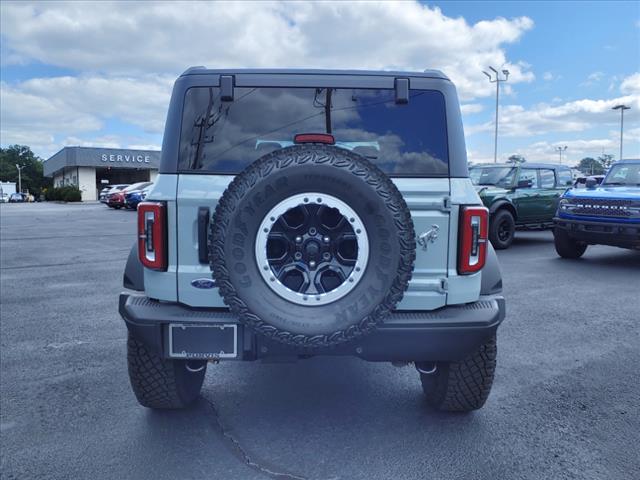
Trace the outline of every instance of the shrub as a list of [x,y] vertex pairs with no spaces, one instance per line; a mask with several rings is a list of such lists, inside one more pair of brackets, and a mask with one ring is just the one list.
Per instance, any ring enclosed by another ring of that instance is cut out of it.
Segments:
[[45,193],[45,199],[48,201],[58,201],[73,202],[77,202],[81,201],[81,191],[75,186],[63,186],[65,187],[51,188],[47,189]]
[[81,200],[81,192],[78,188],[74,187],[67,187],[67,191],[64,192],[63,200],[67,202],[80,202]]

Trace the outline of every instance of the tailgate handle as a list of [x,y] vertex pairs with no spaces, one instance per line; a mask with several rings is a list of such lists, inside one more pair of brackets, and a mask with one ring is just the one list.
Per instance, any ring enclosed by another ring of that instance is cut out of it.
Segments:
[[208,241],[207,241],[210,216],[210,212],[208,207],[199,207],[197,220],[198,224],[198,255],[199,263],[204,264],[209,264],[208,245]]

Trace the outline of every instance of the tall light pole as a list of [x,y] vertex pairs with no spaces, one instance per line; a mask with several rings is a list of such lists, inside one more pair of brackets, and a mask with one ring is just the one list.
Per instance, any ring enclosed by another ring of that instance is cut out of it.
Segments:
[[555,147],[555,150],[558,151],[560,159],[560,165],[562,162],[562,153],[566,151],[568,147],[566,145],[564,146],[559,146]]
[[26,166],[27,165],[20,166],[17,164],[15,164],[16,167],[18,171],[18,181],[19,185],[18,189],[18,193],[22,193],[21,182],[21,170],[25,168]]
[[498,123],[499,95],[500,83],[508,81],[507,80],[510,72],[504,68],[502,71],[504,78],[500,78],[500,74],[496,69],[489,65],[489,69],[493,72],[493,75],[483,70],[483,72],[488,78],[491,83],[496,83],[496,109],[495,124],[494,147],[494,163],[498,162],[497,161],[497,157],[498,127]]
[[620,137],[620,155],[619,160],[623,160],[623,133],[624,111],[629,109],[632,108],[623,104],[620,104],[612,108],[614,110],[620,110],[621,116]]

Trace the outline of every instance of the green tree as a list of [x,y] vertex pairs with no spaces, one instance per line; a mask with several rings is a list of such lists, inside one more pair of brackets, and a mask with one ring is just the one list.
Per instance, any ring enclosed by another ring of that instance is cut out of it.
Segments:
[[604,154],[604,153],[600,156],[599,156],[597,160],[602,164],[605,169],[608,169],[614,162],[614,155],[608,154]]
[[51,186],[51,179],[43,177],[43,161],[33,153],[28,146],[17,145],[13,145],[6,148],[0,148],[0,181],[16,182],[16,190],[18,187],[18,172],[15,164],[26,167],[21,170],[22,190],[37,196],[42,192],[42,189]]
[[514,154],[508,157],[508,162],[511,163],[517,164],[520,163],[525,163],[526,161],[525,157],[521,155],[517,154]]
[[603,165],[600,161],[595,159],[591,157],[584,157],[579,163],[577,168],[582,172],[587,175],[598,175],[603,174],[605,169]]

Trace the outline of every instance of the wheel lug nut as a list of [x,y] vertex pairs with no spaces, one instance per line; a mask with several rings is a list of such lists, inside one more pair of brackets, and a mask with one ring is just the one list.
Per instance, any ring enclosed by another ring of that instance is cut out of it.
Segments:
[[294,254],[294,258],[297,260],[300,260],[302,258],[302,254],[301,252],[297,252]]
[[295,239],[296,243],[300,243],[302,242],[302,238],[301,236],[297,236]]
[[324,260],[329,260],[331,256],[329,252],[325,252],[323,255]]
[[315,268],[316,264],[316,262],[312,260],[309,262],[309,266],[312,268]]
[[316,234],[317,232],[315,228],[313,227],[309,229],[309,235],[313,235],[312,236]]
[[324,243],[328,243],[330,242],[330,238],[327,236],[323,237],[323,239]]

